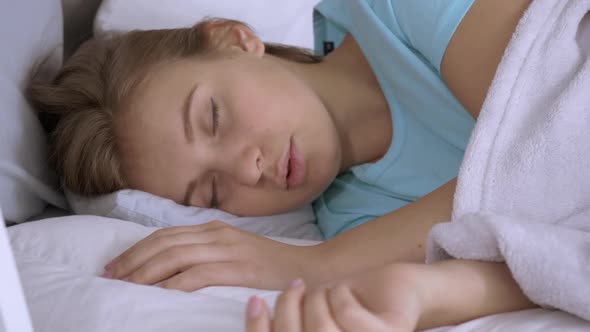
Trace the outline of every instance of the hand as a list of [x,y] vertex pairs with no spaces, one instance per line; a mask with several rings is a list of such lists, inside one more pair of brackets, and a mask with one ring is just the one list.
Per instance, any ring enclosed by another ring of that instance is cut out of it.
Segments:
[[296,284],[280,296],[275,311],[275,316],[272,322],[265,305],[255,298],[250,301],[246,325],[248,332],[275,331],[411,331],[458,324],[481,317],[500,313],[528,309],[536,306],[525,295],[512,277],[509,268],[504,264],[500,263],[454,260],[449,260],[430,265],[414,264],[398,264],[388,265],[330,285],[306,292]]
[[158,230],[139,242],[106,265],[104,277],[124,280],[145,285],[158,283],[164,288],[192,291],[209,286],[239,286],[268,289],[282,289],[292,280],[305,275],[305,270],[313,267],[313,258],[317,256],[311,247],[299,247],[285,244],[241,230],[221,222],[217,221],[201,225],[169,228]]
[[421,316],[428,308],[428,299],[425,292],[428,286],[427,278],[423,278],[428,267],[424,265],[397,264],[390,265],[308,291],[301,281],[296,281],[279,297],[276,306],[274,319],[271,320],[268,308],[263,301],[255,297],[250,299],[247,310],[246,327],[248,332],[281,332],[320,331],[324,332],[355,331],[392,331],[397,332],[414,331],[418,324]]

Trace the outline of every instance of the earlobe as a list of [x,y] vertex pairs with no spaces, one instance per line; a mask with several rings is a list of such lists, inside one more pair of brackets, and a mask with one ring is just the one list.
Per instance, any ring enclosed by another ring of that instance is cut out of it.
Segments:
[[262,57],[265,52],[265,46],[261,39],[252,31],[246,27],[242,25],[234,26],[234,32],[237,38],[238,45],[243,51]]

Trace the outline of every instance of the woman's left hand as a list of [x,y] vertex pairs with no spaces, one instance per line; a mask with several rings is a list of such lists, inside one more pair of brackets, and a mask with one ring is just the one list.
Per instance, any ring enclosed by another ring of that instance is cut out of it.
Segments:
[[306,290],[301,280],[294,281],[288,289],[277,300],[274,318],[271,319],[269,309],[261,299],[254,297],[249,300],[246,317],[247,332],[281,332],[320,331],[324,332],[357,331],[392,331],[397,332],[414,331],[423,312],[426,308],[426,299],[421,274],[426,266],[409,264],[393,264],[350,278],[315,289]]
[[316,260],[320,259],[316,246],[304,247],[289,245],[247,232],[221,222],[217,221],[201,225],[167,228],[156,231],[130,248],[107,265],[103,277],[123,280],[144,285],[157,284],[164,288],[191,291],[210,286],[239,286],[269,289],[282,289],[287,286],[290,280],[299,277],[307,277],[306,272],[315,269]]

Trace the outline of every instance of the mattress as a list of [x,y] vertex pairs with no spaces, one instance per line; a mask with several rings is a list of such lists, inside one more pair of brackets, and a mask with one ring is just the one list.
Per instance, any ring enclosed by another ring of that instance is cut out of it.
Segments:
[[[191,293],[163,289],[151,286],[144,286],[97,277],[103,272],[102,268],[110,259],[156,229],[120,220],[89,216],[67,216],[42,220],[10,227],[8,231],[24,289],[35,331],[45,332],[152,331],[188,332],[201,331],[242,331],[245,305],[250,296],[259,295],[273,305],[279,292],[236,287],[211,287]],[[590,331],[589,323],[563,312],[540,309],[484,317],[458,326],[433,329],[428,332],[507,331]],[[284,242],[299,245],[310,245],[316,242],[293,239],[277,239]]]

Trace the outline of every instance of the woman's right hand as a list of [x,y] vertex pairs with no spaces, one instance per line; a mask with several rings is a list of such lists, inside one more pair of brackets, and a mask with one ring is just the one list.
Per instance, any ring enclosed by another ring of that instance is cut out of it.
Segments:
[[291,280],[298,278],[309,279],[309,275],[321,260],[318,246],[304,247],[284,244],[237,228],[218,221],[214,221],[203,225],[176,227],[158,230],[137,243],[105,266],[103,277],[123,280],[145,285],[158,284],[163,288],[193,291],[210,286],[239,286],[264,289],[284,289]]
[[293,332],[314,331],[331,332],[354,331],[372,331],[407,332],[414,331],[422,315],[429,306],[427,296],[432,284],[438,284],[438,280],[433,278],[428,266],[419,264],[390,264],[337,281],[306,289],[302,281],[297,280],[278,298],[272,319],[271,311],[263,300],[254,296],[247,305],[246,332]]

